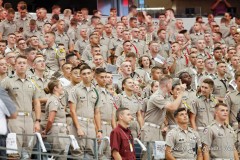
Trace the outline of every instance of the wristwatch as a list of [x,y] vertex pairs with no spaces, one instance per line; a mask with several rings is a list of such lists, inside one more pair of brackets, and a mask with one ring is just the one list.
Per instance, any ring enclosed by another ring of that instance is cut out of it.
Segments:
[[103,133],[103,130],[99,130],[97,131]]
[[35,122],[37,122],[37,120],[40,124],[41,120],[42,119],[36,119]]

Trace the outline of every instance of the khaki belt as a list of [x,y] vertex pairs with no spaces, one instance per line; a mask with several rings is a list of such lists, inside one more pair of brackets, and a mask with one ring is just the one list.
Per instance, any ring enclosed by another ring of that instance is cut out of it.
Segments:
[[77,117],[78,119],[79,120],[87,122],[93,122],[93,120],[89,118],[79,117]]
[[55,126],[58,126],[67,127],[67,124],[63,123],[54,123],[51,125]]
[[204,127],[197,127],[198,130],[204,130],[206,128]]
[[160,129],[160,126],[152,123],[146,122],[145,123],[146,125],[152,127]]
[[17,115],[20,116],[27,116],[27,117],[31,115],[31,113],[29,112],[18,112]]

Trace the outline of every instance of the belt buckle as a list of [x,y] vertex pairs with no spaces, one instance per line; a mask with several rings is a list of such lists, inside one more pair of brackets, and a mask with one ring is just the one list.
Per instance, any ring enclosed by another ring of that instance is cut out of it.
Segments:
[[29,113],[28,112],[24,112],[24,116],[29,116]]

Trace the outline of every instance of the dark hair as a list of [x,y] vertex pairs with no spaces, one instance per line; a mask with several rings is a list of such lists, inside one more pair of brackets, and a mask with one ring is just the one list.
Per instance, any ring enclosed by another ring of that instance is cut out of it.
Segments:
[[103,68],[96,68],[95,71],[95,75],[98,75],[102,73],[107,73],[105,69]]
[[221,48],[219,47],[215,47],[217,48],[214,48],[213,52],[218,51],[216,50],[221,50]]
[[65,58],[67,62],[71,57],[76,56],[76,54],[74,53],[70,53],[68,54],[67,54]]
[[58,21],[59,19],[59,15],[58,14],[54,14],[53,16],[52,14],[52,19],[54,19]]
[[87,65],[84,65],[80,67],[80,73],[84,70],[88,69],[92,71],[91,67]]
[[144,55],[140,57],[139,56],[138,63],[141,68],[143,68],[143,66],[142,61],[143,57],[147,57],[148,58],[150,62],[150,67],[152,65],[152,61],[151,61],[149,56],[148,55]]
[[23,58],[21,59],[26,59],[27,61],[27,57],[23,55],[18,55],[15,60],[16,63],[18,59]]
[[119,115],[124,114],[122,113],[126,110],[130,110],[127,108],[123,107],[119,107],[116,112],[116,118],[117,122],[119,119]]
[[25,51],[25,55],[27,55],[32,51],[36,51],[36,49],[32,47],[28,47],[30,48],[26,48]]
[[123,79],[122,84],[122,90],[124,90],[123,84],[124,85],[127,81],[128,80],[133,78],[130,77]]
[[207,78],[203,80],[203,84],[204,83],[208,84],[211,88],[214,88],[214,81],[212,79],[208,78]]
[[187,109],[185,108],[178,108],[174,113],[174,119],[178,114],[179,112],[186,111],[187,113]]
[[133,5],[132,4],[129,8],[130,13],[133,9],[137,9],[137,6]]

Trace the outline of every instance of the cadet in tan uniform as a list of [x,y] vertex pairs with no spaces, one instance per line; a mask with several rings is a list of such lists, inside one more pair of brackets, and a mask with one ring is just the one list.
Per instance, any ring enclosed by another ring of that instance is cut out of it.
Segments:
[[188,67],[188,63],[187,56],[185,55],[183,55],[180,45],[178,42],[173,42],[171,46],[172,50],[172,54],[167,60],[167,61],[169,68],[170,73],[175,76],[175,74],[187,67]]
[[202,159],[202,155],[201,146],[202,148],[200,137],[198,133],[194,130],[192,128],[188,127],[189,120],[187,110],[184,108],[178,108],[174,113],[174,117],[178,125],[177,127],[173,129],[167,134],[166,139],[166,149],[165,151],[166,159],[194,159]]
[[239,159],[237,151],[234,144],[237,140],[236,135],[232,127],[228,124],[226,124],[226,119],[227,121],[229,111],[227,105],[223,103],[218,103],[215,107],[214,115],[216,120],[212,122],[208,127],[204,129],[204,134],[202,139],[203,145],[203,150],[204,160],[228,159],[237,160]]
[[[4,89],[8,91],[9,95],[11,98],[15,103],[17,107],[17,115],[18,115],[16,119],[9,119],[8,124],[9,130],[14,133],[25,134],[33,134],[34,131],[37,132],[40,130],[40,126],[41,118],[40,120],[41,115],[41,111],[40,104],[38,97],[38,92],[36,88],[33,84],[30,79],[26,77],[27,64],[27,60],[25,56],[24,56],[19,55],[16,59],[16,66],[15,64],[16,71],[16,75],[10,78],[6,78],[2,81],[1,85]],[[17,136],[17,144],[19,149],[22,149],[22,147],[27,147],[31,152],[31,147],[35,144],[30,144],[30,149],[28,144],[30,141],[31,137],[19,136]],[[34,121],[33,123],[32,112],[32,104],[34,104],[36,119],[35,123]],[[28,159],[29,157],[28,152],[27,154],[25,150],[23,150],[22,154],[21,159]]]
[[[51,154],[52,153],[56,154],[65,155],[65,157],[68,153],[68,149],[65,147],[69,144],[69,140],[66,138],[61,138],[58,136],[67,136],[67,130],[66,117],[65,106],[61,103],[60,96],[64,93],[63,88],[59,80],[53,80],[48,83],[48,89],[51,95],[48,100],[46,104],[45,122],[44,129],[42,132],[42,135],[45,136],[47,135],[47,141],[51,144],[52,148]],[[59,159],[68,159],[67,158],[60,158],[56,158]]]
[[[185,84],[181,84],[180,87],[181,88],[179,92],[178,98],[172,102],[170,101],[169,96],[170,92],[172,88],[172,80],[171,76],[167,75],[163,75],[160,79],[159,81],[160,85],[160,89],[153,94],[150,98],[148,102],[147,110],[144,118],[145,122],[141,134],[142,138],[141,140],[145,142],[149,142],[163,140],[163,138],[160,126],[162,125],[165,119],[167,109],[168,110],[173,111],[177,109],[181,103],[182,97],[186,87]],[[143,159],[145,158],[146,154],[143,154]]]
[[0,27],[0,35],[1,39],[6,40],[8,35],[8,34],[13,33],[17,30],[17,25],[15,23],[14,19],[15,13],[14,9],[11,8],[9,9],[8,10],[7,18],[3,21],[0,24],[1,24]]
[[[97,68],[95,71],[95,79],[97,83],[97,84],[96,88],[99,94],[99,100],[100,100],[102,105],[100,106],[102,129],[102,136],[105,137],[105,136],[110,137],[110,134],[112,130],[116,127],[115,115],[117,107],[117,106],[113,98],[109,92],[107,90],[105,86],[106,86],[106,78],[107,72],[102,68]],[[105,145],[103,151],[103,153],[98,153],[100,154],[100,158],[106,159],[111,157],[111,152],[109,146],[110,145]]]
[[92,83],[92,71],[90,67],[88,66],[82,66],[80,71],[81,79],[82,77],[82,82],[72,89],[70,94],[69,97],[69,103],[70,111],[73,121],[73,125],[72,125],[70,133],[74,134],[75,135],[80,136],[80,139],[78,139],[78,144],[80,145],[80,149],[78,150],[72,151],[72,155],[77,157],[81,159],[85,157],[85,158],[89,159],[93,159],[94,157],[93,145],[94,145],[93,141],[88,139],[83,139],[86,138],[96,138],[96,132],[98,138],[101,138],[102,134],[101,122],[100,111],[99,106],[100,108],[101,103],[99,99],[99,95]]
[[65,60],[65,53],[61,53],[59,49],[57,47],[55,43],[55,34],[53,32],[49,32],[45,34],[45,38],[46,44],[49,46],[44,50],[43,51],[43,55],[45,56],[46,60],[46,65],[48,69],[55,71],[59,71],[62,65],[64,64]]
[[215,80],[214,78],[214,89],[213,93],[220,102],[223,102],[224,100],[224,98],[229,90],[229,81],[232,79],[229,79],[226,73],[226,63],[222,61],[218,62],[217,63],[217,75]]
[[238,111],[239,113],[240,107],[240,72],[238,71],[236,72],[235,73],[235,82],[237,86],[237,88],[226,95],[225,100],[225,102],[228,106],[230,114],[229,117],[229,122],[230,124],[234,129],[235,130],[239,128],[239,125],[236,119],[237,115]]
[[[35,59],[33,61],[33,65],[34,73],[31,77],[31,80],[34,85],[38,91],[39,93],[39,98],[41,105],[41,112],[44,113],[45,113],[45,105],[47,101],[49,96],[46,93],[44,89],[47,88],[48,82],[49,82],[52,75],[51,71],[47,71],[46,68],[46,64],[43,56],[39,55],[37,55]],[[45,114],[42,114],[42,118],[43,120],[43,115]]]
[[134,94],[133,92],[134,88],[134,83],[133,79],[129,78],[125,78],[122,82],[122,86],[123,92],[115,97],[116,104],[118,108],[121,107],[129,108],[132,115],[133,119],[132,123],[130,125],[130,129],[132,134],[134,138],[137,138],[140,130],[142,128],[143,124],[143,119],[141,113],[142,100],[137,98]]
[[214,84],[213,80],[209,79],[204,79],[201,85],[201,91],[200,95],[197,99],[192,102],[192,109],[190,115],[190,121],[192,128],[199,131],[200,136],[202,136],[204,127],[206,127],[213,122],[214,118],[214,107],[218,102],[212,95]]
[[64,20],[59,20],[57,23],[57,30],[55,34],[56,36],[55,43],[57,44],[62,43],[60,44],[64,44],[64,46],[68,54],[68,51],[73,51],[74,45],[73,41],[72,41],[66,33],[67,32],[64,32],[65,23]]

